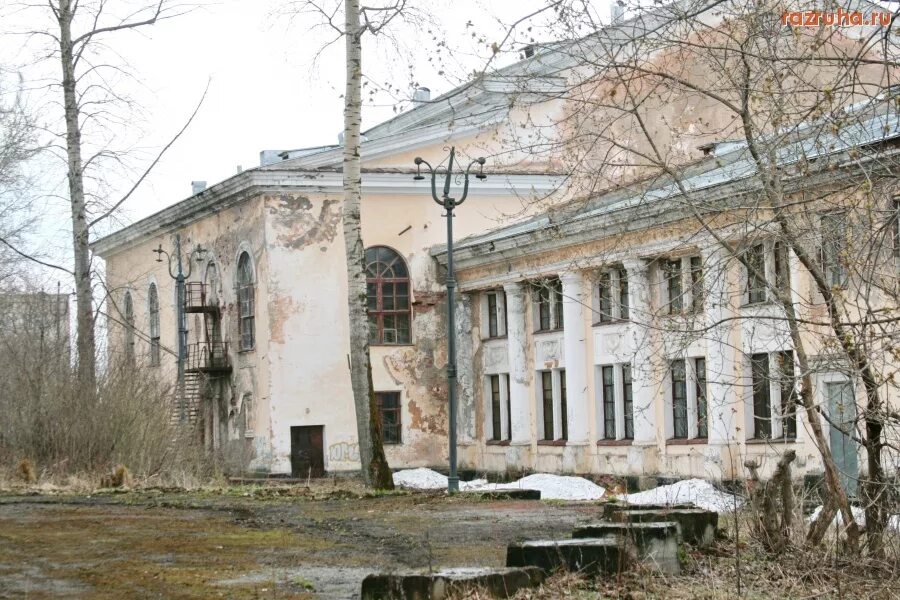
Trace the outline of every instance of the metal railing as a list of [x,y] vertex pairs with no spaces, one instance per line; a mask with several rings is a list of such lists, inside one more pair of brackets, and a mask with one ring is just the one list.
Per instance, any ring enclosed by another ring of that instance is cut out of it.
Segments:
[[186,370],[193,372],[203,372],[207,373],[222,372],[229,372],[231,368],[228,351],[228,342],[201,342],[188,345]]

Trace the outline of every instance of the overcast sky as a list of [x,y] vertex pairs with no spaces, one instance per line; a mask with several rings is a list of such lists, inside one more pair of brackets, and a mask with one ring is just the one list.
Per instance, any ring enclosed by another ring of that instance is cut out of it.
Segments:
[[[137,32],[116,33],[104,39],[117,56],[110,61],[128,65],[135,81],[118,81],[142,109],[116,130],[117,141],[133,149],[128,159],[132,174],[138,174],[148,161],[185,122],[209,82],[208,94],[198,116],[125,206],[112,230],[189,197],[191,180],[205,180],[211,185],[234,174],[239,166],[245,169],[257,166],[262,149],[287,149],[335,143],[342,127],[343,45],[341,41],[318,55],[330,32],[311,28],[318,21],[312,14],[293,18],[285,10],[290,0],[206,0],[198,9]],[[493,43],[502,37],[500,21],[512,21],[542,4],[541,0],[430,0],[425,7],[441,24],[437,29],[423,20],[396,28],[400,49],[366,40],[363,71],[376,83],[392,85],[408,95],[412,78],[439,95],[483,65]],[[58,63],[31,64],[40,38],[29,40],[10,34],[16,31],[52,29],[45,6],[20,11],[12,0],[0,0],[0,66],[19,68],[31,82],[43,76],[57,77]],[[64,259],[69,247],[66,198],[46,200],[46,215],[37,237],[50,254]],[[397,107],[393,98],[381,93],[376,104],[364,107],[364,129],[391,117]],[[32,91],[29,100],[50,127],[60,89]],[[42,167],[46,185],[65,195],[65,172],[61,163]],[[127,174],[111,174],[106,192],[113,199],[129,187],[131,178]],[[447,48],[436,47],[431,31],[447,41]],[[516,60],[515,50],[501,55],[501,64]],[[146,0],[110,0],[110,4],[143,4]],[[597,0],[598,10],[608,15],[607,0]]]

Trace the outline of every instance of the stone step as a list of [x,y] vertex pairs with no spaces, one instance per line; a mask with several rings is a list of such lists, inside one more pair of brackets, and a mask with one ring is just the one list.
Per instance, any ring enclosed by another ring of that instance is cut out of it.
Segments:
[[531,566],[538,567],[548,573],[562,569],[589,575],[614,574],[626,569],[634,562],[631,554],[613,538],[586,538],[576,539],[528,541],[510,544],[507,549],[507,559],[506,563],[508,567],[522,567]]
[[632,523],[673,521],[678,525],[681,538],[683,542],[699,547],[704,547],[713,543],[718,522],[718,513],[697,508],[687,509],[666,509],[658,510],[630,510],[614,512],[611,519],[616,522]]
[[632,510],[657,510],[661,511],[670,510],[693,509],[697,508],[696,505],[690,503],[668,504],[648,504],[644,505],[634,504],[630,504],[622,502],[607,502],[603,504],[602,518],[607,519],[611,519],[616,512]]
[[522,568],[469,568],[447,569],[431,573],[419,571],[368,575],[362,582],[361,600],[440,600],[450,597],[469,596],[473,591],[494,598],[507,598],[513,596],[520,589],[539,586],[544,580],[544,572],[535,566]]
[[679,534],[678,525],[674,522],[666,521],[664,522],[628,523],[610,522],[601,522],[577,528],[573,532],[573,538],[610,538],[627,548],[633,547],[638,560],[666,574],[681,574]]

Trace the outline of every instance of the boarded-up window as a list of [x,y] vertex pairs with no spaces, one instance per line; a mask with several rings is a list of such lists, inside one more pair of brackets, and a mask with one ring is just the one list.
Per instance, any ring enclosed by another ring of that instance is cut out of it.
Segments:
[[155,283],[151,283],[148,292],[149,335],[150,339],[150,349],[149,362],[151,366],[160,366],[160,311],[157,287]]

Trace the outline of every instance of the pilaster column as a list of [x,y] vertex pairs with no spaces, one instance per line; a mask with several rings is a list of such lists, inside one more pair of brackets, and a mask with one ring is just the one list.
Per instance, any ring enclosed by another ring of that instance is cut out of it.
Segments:
[[727,250],[716,244],[702,250],[706,299],[705,308],[708,330],[706,363],[708,427],[708,440],[710,444],[726,444],[735,442],[736,430],[736,409],[741,398],[737,367],[740,354],[740,343],[736,338],[735,301],[736,295],[729,271],[729,265],[734,262]]
[[649,274],[647,262],[638,258],[622,261],[628,275],[628,285],[630,308],[630,332],[633,355],[631,368],[632,382],[634,437],[633,444],[638,445],[649,446],[657,444],[656,408],[654,400],[658,382],[654,381],[653,354],[653,340],[652,315]]
[[531,412],[532,404],[529,400],[529,371],[527,361],[527,340],[526,321],[527,303],[524,284],[519,282],[503,285],[506,296],[509,379],[509,388],[511,415],[511,430],[510,439],[512,444],[531,444]]
[[568,441],[572,444],[583,444],[588,442],[589,433],[588,420],[588,409],[586,387],[586,351],[583,300],[584,296],[584,282],[581,272],[568,272],[560,275],[562,285],[563,303],[565,372],[567,399],[567,415]]
[[457,329],[457,427],[458,442],[462,444],[469,444],[475,441],[475,424],[476,418],[474,376],[474,355],[475,349],[472,334],[473,323],[472,318],[472,295],[467,293],[459,293],[456,299],[455,313]]

